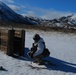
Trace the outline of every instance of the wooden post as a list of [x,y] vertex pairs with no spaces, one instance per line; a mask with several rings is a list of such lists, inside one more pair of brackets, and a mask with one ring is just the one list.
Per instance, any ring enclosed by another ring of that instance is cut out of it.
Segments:
[[[4,35],[8,38],[5,40],[4,41],[6,42],[6,46],[3,46],[7,48],[6,50],[6,54],[10,56],[13,56],[15,53],[16,50],[17,54],[18,52],[20,56],[24,56],[24,52],[25,44],[25,30],[21,30],[21,34],[20,32],[21,37],[15,36],[15,30],[11,29],[13,30],[8,30],[6,35],[4,34]],[[4,44],[1,45],[1,34],[2,34],[4,33],[1,33],[1,29],[0,31],[0,48],[1,50],[1,46]]]
[[21,30],[21,37],[22,45],[21,43],[22,46],[21,51],[21,55],[24,56],[24,52],[25,44],[25,30]]
[[0,51],[1,49],[1,29],[0,31]]
[[8,30],[8,40],[7,51],[7,55],[12,56],[14,53],[13,46],[13,42],[14,38],[15,30]]

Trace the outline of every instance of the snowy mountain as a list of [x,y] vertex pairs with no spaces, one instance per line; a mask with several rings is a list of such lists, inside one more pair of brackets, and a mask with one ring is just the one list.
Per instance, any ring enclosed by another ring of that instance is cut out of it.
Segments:
[[[44,69],[35,69],[35,68],[33,69],[29,66],[27,65],[32,63],[31,62],[29,59],[28,60],[25,54],[25,60],[24,58],[15,58],[8,56],[2,52],[0,50],[0,66],[1,66],[5,69],[4,71],[0,70],[0,75],[76,75],[76,59],[75,61],[76,57],[76,34],[69,34],[54,32],[46,32],[40,31],[26,30],[26,36],[25,47],[27,48],[31,48],[33,41],[33,39],[32,38],[35,33],[36,33],[40,34],[41,38],[42,36],[44,40],[47,48],[49,49],[51,53],[49,59],[46,59],[53,63],[57,65],[55,66],[50,66],[50,68]],[[27,52],[26,48],[25,51]],[[24,53],[26,54],[28,53]]]
[[72,28],[76,28],[76,17],[72,14],[73,15],[63,16],[57,19],[48,20],[35,17],[31,16],[23,16],[19,14],[18,14],[15,12],[5,4],[4,3],[0,1],[0,21],[6,21],[11,22],[22,23],[32,25],[41,25],[39,26],[43,25],[41,26],[55,27],[59,27],[68,28],[66,27]]
[[25,16],[23,17],[27,18],[28,21],[35,24],[36,25],[40,25],[42,23],[43,19],[31,16]]
[[25,18],[21,15],[20,15],[15,12],[5,4],[4,3],[0,1],[0,21],[7,21],[20,23],[31,24],[35,24],[35,23],[30,21],[26,18]]
[[67,27],[72,28],[76,28],[76,17],[73,17],[76,15],[72,14],[67,16],[63,16],[61,17],[56,19],[48,20],[43,21],[41,25],[52,27],[58,27],[69,28]]

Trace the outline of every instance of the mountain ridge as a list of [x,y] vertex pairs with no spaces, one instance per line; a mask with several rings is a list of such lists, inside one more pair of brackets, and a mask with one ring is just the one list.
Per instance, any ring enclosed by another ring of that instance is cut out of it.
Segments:
[[3,21],[7,21],[20,23],[29,24],[35,24],[33,23],[28,21],[26,17],[25,19],[22,15],[18,14],[15,12],[5,4],[4,3],[0,1],[0,20]]
[[56,19],[46,20],[48,19],[41,19],[36,17],[30,16],[25,16],[25,17],[19,14],[18,14],[5,4],[4,3],[0,1],[0,21],[5,21],[9,22],[22,23],[28,25],[37,25],[41,26],[54,27],[64,27],[65,28],[69,26],[74,27],[75,26],[76,28],[76,17],[75,19],[74,14],[69,15],[60,17]]

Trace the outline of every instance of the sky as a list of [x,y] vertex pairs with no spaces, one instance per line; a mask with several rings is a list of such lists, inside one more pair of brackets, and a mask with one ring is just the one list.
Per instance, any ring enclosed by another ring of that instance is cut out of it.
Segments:
[[51,19],[58,18],[62,16],[70,15],[71,14],[75,14],[76,16],[76,9],[75,8],[76,4],[76,0],[0,0],[1,1],[3,2],[16,12],[19,14],[23,15],[24,16],[31,16],[47,19]]

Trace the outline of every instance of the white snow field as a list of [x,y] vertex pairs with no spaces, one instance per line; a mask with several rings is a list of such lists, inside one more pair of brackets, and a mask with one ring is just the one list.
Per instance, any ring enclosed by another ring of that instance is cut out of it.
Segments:
[[[2,52],[0,52],[0,66],[4,66],[2,67],[6,70],[5,71],[1,71],[0,69],[0,75],[76,75],[76,34],[68,33],[69,34],[58,32],[48,32],[32,30],[27,30],[26,33],[25,43],[25,47],[30,49],[32,45],[33,41],[33,39],[32,39],[34,34],[36,33],[40,34],[41,37],[43,37],[46,44],[46,46],[50,51],[51,53],[49,58],[45,58],[55,64],[57,65],[55,66],[50,66],[50,69],[48,66],[47,69],[32,69],[29,65],[28,67],[28,63],[31,64],[31,61],[30,61],[26,59],[18,59],[8,56]],[[26,48],[25,51],[26,53]]]

